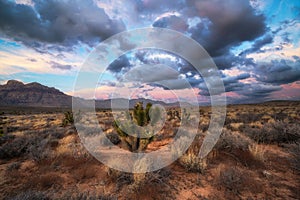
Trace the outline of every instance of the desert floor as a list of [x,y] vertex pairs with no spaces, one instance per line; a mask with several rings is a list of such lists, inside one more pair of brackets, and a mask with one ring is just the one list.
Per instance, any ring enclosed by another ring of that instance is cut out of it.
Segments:
[[[200,146],[207,131],[210,120],[210,107],[200,107],[200,120],[198,133],[195,140],[186,153],[172,164],[158,171],[141,174],[133,174],[117,171],[109,168],[90,155],[83,146],[75,128],[71,123],[62,126],[66,110],[58,109],[37,109],[4,108],[0,109],[0,124],[1,128],[0,145],[0,199],[164,199],[274,199],[300,199],[300,102],[274,102],[257,105],[231,105],[227,107],[227,115],[222,135],[211,153],[204,160],[197,157]],[[180,120],[175,117],[166,120],[164,127],[149,145],[146,151],[156,150],[169,143],[180,125]],[[97,115],[100,124],[106,135],[117,144],[120,139],[113,126],[113,118],[111,112],[98,110]]]

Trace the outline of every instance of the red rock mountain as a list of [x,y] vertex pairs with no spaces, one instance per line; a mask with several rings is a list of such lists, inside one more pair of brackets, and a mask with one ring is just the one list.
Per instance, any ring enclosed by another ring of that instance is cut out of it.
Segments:
[[48,87],[35,82],[27,84],[14,80],[10,80],[4,85],[0,85],[0,106],[23,106],[46,107],[71,107],[72,103],[72,97],[67,95],[60,91],[52,87]]

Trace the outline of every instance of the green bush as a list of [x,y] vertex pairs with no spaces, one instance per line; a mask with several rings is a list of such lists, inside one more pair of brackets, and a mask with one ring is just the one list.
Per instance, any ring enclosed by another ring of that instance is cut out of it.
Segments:
[[73,124],[74,122],[74,117],[72,112],[68,111],[64,113],[64,118],[62,122],[62,126],[67,126],[69,124]]

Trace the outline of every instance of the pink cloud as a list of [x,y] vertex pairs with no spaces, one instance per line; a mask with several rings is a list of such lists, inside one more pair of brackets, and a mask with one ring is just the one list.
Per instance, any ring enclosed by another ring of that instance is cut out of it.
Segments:
[[276,99],[288,99],[286,100],[293,99],[300,99],[300,81],[297,81],[290,84],[286,84],[282,85],[281,84],[282,90],[278,91],[272,93],[271,98]]

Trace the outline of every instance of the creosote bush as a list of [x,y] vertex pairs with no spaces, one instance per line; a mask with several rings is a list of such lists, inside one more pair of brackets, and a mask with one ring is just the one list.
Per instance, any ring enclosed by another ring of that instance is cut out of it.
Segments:
[[219,151],[225,151],[230,152],[233,150],[238,149],[244,151],[248,151],[248,148],[251,143],[251,140],[248,138],[242,135],[237,132],[233,132],[226,129],[224,129],[217,143],[214,148]]

